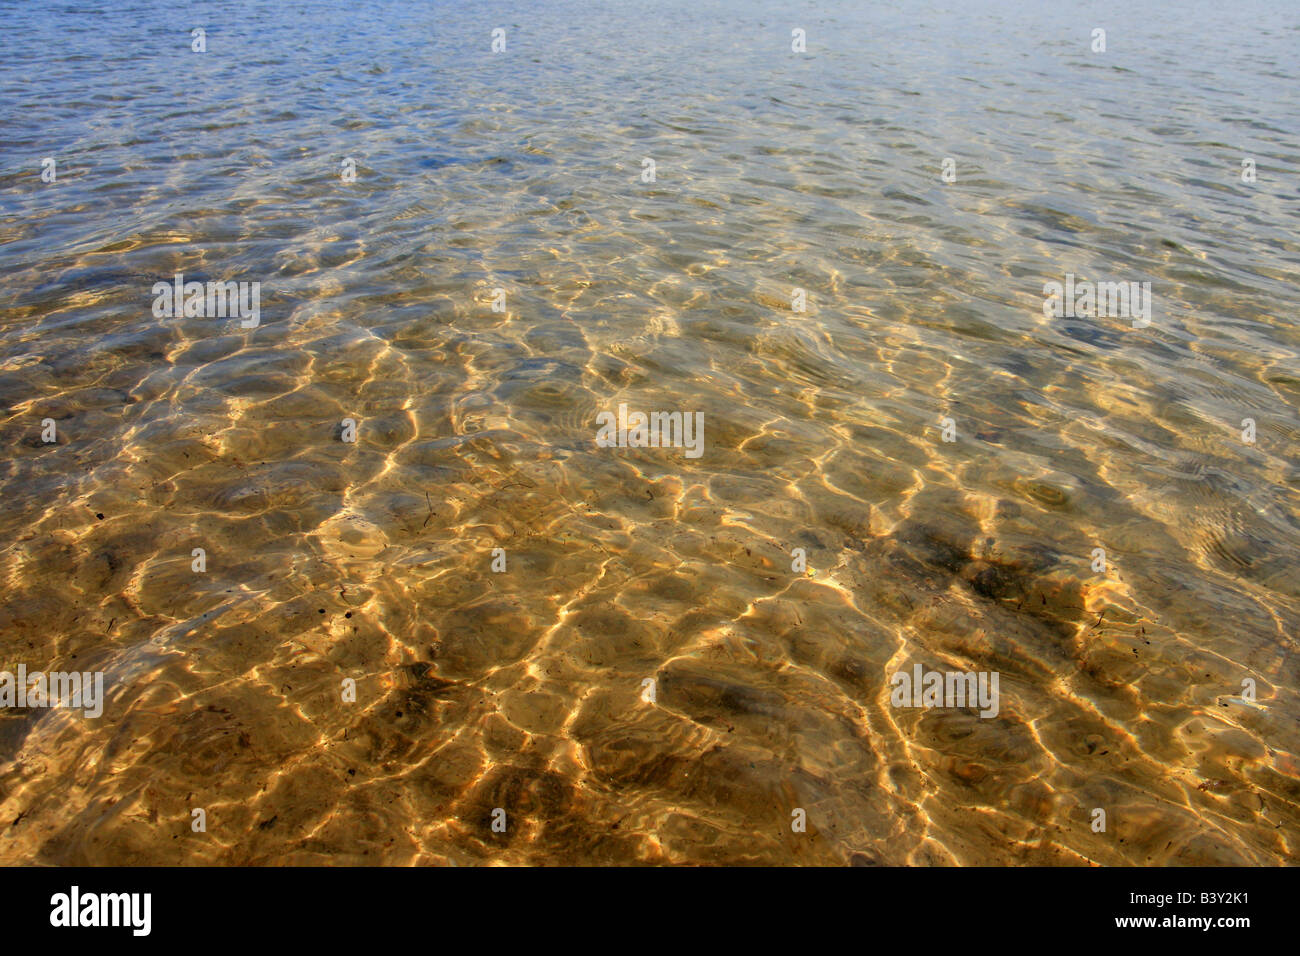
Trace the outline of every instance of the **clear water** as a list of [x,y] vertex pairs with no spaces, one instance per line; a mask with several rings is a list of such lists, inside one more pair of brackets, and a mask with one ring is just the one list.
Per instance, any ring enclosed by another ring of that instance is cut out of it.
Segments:
[[[301,3],[0,5],[0,576],[0,668],[103,671],[105,715],[36,708],[0,710],[0,863],[280,863],[1275,864],[1295,862],[1300,807],[1299,580],[1300,7],[1290,3],[759,3]],[[1000,712],[893,707],[890,679],[915,667],[1000,674]],[[260,321],[153,317],[154,282],[186,279],[260,282]],[[618,407],[704,414],[704,450],[599,447],[596,415]],[[1044,284],[1066,278],[1150,283],[1153,319],[1044,316]],[[207,52],[191,52],[191,28],[205,27]]]

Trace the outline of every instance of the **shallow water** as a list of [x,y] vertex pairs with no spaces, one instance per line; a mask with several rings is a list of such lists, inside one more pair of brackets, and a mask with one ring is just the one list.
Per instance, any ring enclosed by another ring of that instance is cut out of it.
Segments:
[[[786,4],[719,4],[278,4],[75,6],[0,5],[0,437],[1,668],[104,671],[109,691],[103,718],[40,708],[0,710],[0,863],[278,863],[1293,864],[1300,816],[1300,700],[1298,696],[1300,305],[1300,14],[1290,4],[1096,4],[1065,13],[1034,4]],[[261,282],[261,321],[153,317],[154,282],[185,278]],[[893,707],[889,678],[914,668],[999,673],[999,712]],[[598,447],[596,415],[618,407],[704,413],[704,450]],[[1153,319],[1044,317],[1044,285],[1066,277],[1152,283]],[[190,51],[191,27],[207,27],[207,53]],[[1107,29],[1107,52],[1090,51],[1092,28]],[[807,30],[807,53],[791,52],[791,29]]]

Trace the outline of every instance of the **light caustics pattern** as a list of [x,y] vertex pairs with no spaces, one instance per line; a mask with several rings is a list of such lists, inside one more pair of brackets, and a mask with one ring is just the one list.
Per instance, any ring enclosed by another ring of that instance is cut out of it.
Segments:
[[[1300,838],[1299,574],[1300,20],[1289,4],[781,3],[268,3],[0,5],[0,668],[102,671],[108,696],[102,718],[49,707],[0,710],[0,862],[62,864],[1291,864]],[[892,706],[890,676],[916,667],[1000,675],[999,713]],[[618,407],[704,413],[704,450],[599,447],[596,416]],[[1152,321],[1045,315],[1043,284],[1067,277],[1151,283]],[[260,282],[260,322],[153,315],[152,284],[185,279]]]

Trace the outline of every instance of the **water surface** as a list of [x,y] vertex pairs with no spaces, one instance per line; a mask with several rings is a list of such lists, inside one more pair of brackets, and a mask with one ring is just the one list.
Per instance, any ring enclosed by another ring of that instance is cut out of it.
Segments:
[[[103,718],[36,708],[0,714],[0,861],[66,864],[1293,864],[1300,818],[1300,698],[1297,693],[1300,340],[1300,9],[1288,4],[1131,4],[565,3],[0,4],[0,497],[0,668],[103,670],[110,692]],[[261,321],[153,317],[151,287],[174,276],[261,282]],[[889,678],[915,666],[1000,674],[1000,712],[892,707]],[[1149,328],[1116,317],[1046,318],[1042,285],[1065,277],[1150,283],[1156,306]],[[596,416],[618,407],[705,414],[705,452],[597,447]],[[42,158],[57,159],[57,182],[41,182]],[[208,52],[191,52],[190,29],[202,26]]]

